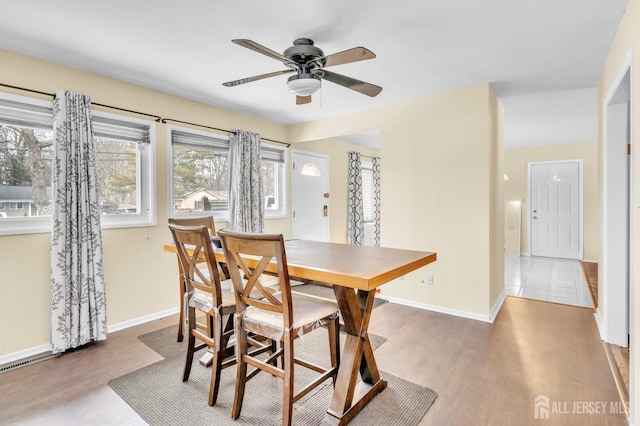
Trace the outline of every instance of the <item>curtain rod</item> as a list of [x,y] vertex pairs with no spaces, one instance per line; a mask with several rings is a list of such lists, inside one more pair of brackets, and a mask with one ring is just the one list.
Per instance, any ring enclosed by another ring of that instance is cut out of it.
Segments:
[[361,153],[361,157],[369,159],[372,159],[378,157],[376,158],[381,158],[377,155],[369,156],[370,155],[365,155]]
[[[91,102],[92,105],[98,106],[120,111],[146,116],[154,118],[156,122],[161,122],[161,117],[156,115],[122,108],[95,102]],[[28,92],[33,93],[54,97],[56,95],[53,93],[45,92],[37,90],[24,88],[22,87],[0,83],[0,86],[19,90]]]
[[[154,118],[156,122],[161,122],[165,124],[169,121],[215,130],[229,133],[233,133],[232,131],[199,124],[179,120],[173,119],[164,119],[157,115],[121,108],[95,102],[91,102],[92,105],[103,107],[115,110],[137,114]],[[45,92],[2,83],[0,83],[0,86],[42,95],[54,97],[54,93]],[[262,140],[280,144],[290,147],[291,144],[271,139],[261,137]]]
[[[229,133],[235,133],[233,131],[200,124],[179,120],[167,118],[164,118],[160,121],[163,123],[172,122],[189,125],[195,126],[208,129],[213,130]],[[286,145],[288,148],[292,144],[284,142],[266,138],[260,137],[261,140],[267,141],[279,144]]]

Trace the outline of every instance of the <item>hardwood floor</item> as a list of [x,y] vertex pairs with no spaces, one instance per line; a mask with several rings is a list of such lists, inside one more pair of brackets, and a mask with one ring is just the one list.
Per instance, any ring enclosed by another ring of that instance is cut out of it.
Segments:
[[[620,397],[624,400],[629,398],[630,365],[629,356],[629,349],[612,344],[607,344],[605,349],[608,353],[610,364],[612,374],[619,388]],[[598,306],[598,262],[580,262],[584,276],[592,296],[594,307]]]
[[[371,319],[370,332],[386,337],[387,341],[375,352],[379,369],[436,390],[440,396],[423,420],[421,425],[523,425],[532,424],[575,425],[626,425],[625,415],[610,414],[610,405],[619,399],[596,328],[591,309],[576,307],[512,297],[508,297],[494,325],[388,303],[375,308]],[[135,336],[178,322],[174,316],[112,334],[107,341],[48,361],[0,374],[0,424],[145,424],[106,384],[110,379],[160,360],[160,356],[137,340]],[[575,414],[558,412],[558,408],[571,412],[574,405],[607,402],[606,414]],[[534,419],[534,397],[545,394],[550,400],[550,418],[547,422]]]
[[588,262],[580,261],[581,268],[586,282],[592,299],[594,308],[597,308],[598,304],[598,262]]

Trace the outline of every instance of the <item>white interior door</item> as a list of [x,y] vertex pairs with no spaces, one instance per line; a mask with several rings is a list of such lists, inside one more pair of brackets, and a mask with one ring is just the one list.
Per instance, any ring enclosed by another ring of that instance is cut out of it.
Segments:
[[580,218],[581,214],[581,161],[571,161],[536,163],[530,163],[530,213],[531,255],[536,256],[581,259],[582,255]]
[[320,154],[294,151],[292,163],[292,238],[319,241],[329,241],[329,190],[328,157]]

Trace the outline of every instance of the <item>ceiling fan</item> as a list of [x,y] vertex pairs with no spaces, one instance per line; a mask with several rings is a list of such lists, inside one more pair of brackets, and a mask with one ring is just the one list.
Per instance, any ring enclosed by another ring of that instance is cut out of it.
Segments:
[[286,49],[282,55],[253,41],[245,39],[234,39],[232,42],[282,62],[288,69],[227,82],[222,85],[231,87],[263,79],[290,73],[296,73],[288,78],[287,85],[290,91],[296,95],[296,101],[297,105],[311,103],[311,95],[321,87],[321,80],[326,80],[372,97],[381,93],[382,87],[326,70],[325,68],[333,66],[375,58],[376,54],[363,47],[357,47],[333,54],[325,56],[323,51],[314,45],[313,40],[306,38],[298,38],[293,42],[293,46]]

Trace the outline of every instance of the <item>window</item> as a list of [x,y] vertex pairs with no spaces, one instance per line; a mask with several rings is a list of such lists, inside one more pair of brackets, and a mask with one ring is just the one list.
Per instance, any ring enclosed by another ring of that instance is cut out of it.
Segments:
[[5,204],[4,202],[0,202],[0,210],[4,210],[5,208]]
[[96,157],[98,202],[101,213],[101,221],[103,228],[153,225],[157,222],[154,203],[155,185],[153,147],[151,143],[156,125],[151,121],[100,112],[92,112],[94,138],[96,145]]
[[263,193],[265,198],[265,217],[285,216],[284,189],[284,176],[285,150],[284,148],[266,144],[261,144],[262,176]]
[[0,93],[0,202],[10,208],[4,212],[6,216],[0,223],[0,234],[9,234],[29,232],[46,232],[50,230],[50,221],[53,144],[53,124],[52,103]]
[[[227,220],[229,205],[229,168],[228,153],[229,143],[228,138],[211,133],[169,126],[168,132],[170,141],[169,168],[171,214],[175,216],[194,214],[201,215],[205,212],[211,212],[217,220]],[[266,218],[285,215],[284,190],[284,176],[285,148],[263,143],[261,148],[262,168],[262,179]]]
[[375,200],[373,178],[373,167],[371,162],[365,161],[361,161],[362,172],[362,176],[363,216],[365,223],[373,223],[375,220]]
[[362,191],[363,203],[363,210],[364,232],[363,245],[374,246],[376,245],[376,239],[375,232],[376,228],[375,224],[376,220],[375,209],[376,205],[373,166],[372,160],[361,160]]
[[[0,203],[10,205],[6,213],[7,220],[0,221],[0,234],[12,234],[46,232],[51,230],[52,176],[53,144],[54,140],[52,103],[0,93]],[[150,143],[154,130],[154,122],[98,112],[93,112],[93,125],[96,142],[99,197],[101,204],[103,227],[141,226],[147,224],[155,224],[155,211],[152,207],[155,184],[153,162],[153,149]]]

